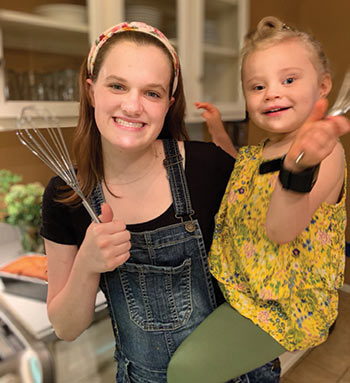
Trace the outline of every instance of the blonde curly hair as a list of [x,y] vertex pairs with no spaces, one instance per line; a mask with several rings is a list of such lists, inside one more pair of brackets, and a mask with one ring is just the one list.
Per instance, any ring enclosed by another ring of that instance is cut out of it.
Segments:
[[319,41],[316,40],[311,34],[297,30],[297,29],[287,25],[277,18],[273,16],[266,16],[257,25],[256,29],[246,35],[243,47],[241,51],[241,56],[242,68],[244,63],[244,62],[248,55],[258,49],[263,49],[287,40],[298,40],[304,44],[311,54],[312,61],[319,73],[320,74],[330,73],[329,62]]

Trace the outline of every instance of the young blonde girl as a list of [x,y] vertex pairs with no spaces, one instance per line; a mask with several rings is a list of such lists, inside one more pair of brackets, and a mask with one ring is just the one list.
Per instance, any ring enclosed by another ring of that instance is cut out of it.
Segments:
[[[271,346],[278,355],[284,349],[291,351],[313,347],[327,340],[329,328],[337,317],[338,296],[337,289],[343,285],[344,273],[346,209],[345,204],[346,174],[344,152],[338,137],[350,131],[349,121],[344,117],[326,117],[327,103],[326,99],[332,85],[328,62],[319,43],[307,34],[287,26],[274,17],[266,17],[258,25],[256,31],[248,35],[242,53],[242,82],[249,118],[268,135],[260,145],[243,147],[238,153],[235,166],[216,219],[216,228],[209,258],[210,271],[218,281],[227,301],[240,314],[249,320],[249,325],[254,333],[257,327],[269,336],[254,351],[258,355]],[[217,339],[219,329],[207,325],[210,317],[183,343],[200,339],[195,352],[199,361],[210,370],[212,356],[215,363],[223,366],[237,362],[226,358],[227,350],[236,347],[229,339],[238,328],[236,322],[226,326],[219,353],[216,349],[209,353],[199,352],[209,340],[207,334]],[[211,131],[222,132],[222,125],[214,108],[210,104],[198,103],[197,108],[204,108]],[[246,331],[247,344],[240,347],[238,365],[248,357],[254,360],[249,342],[256,342],[259,334],[250,339]],[[284,347],[279,350],[276,343]]]

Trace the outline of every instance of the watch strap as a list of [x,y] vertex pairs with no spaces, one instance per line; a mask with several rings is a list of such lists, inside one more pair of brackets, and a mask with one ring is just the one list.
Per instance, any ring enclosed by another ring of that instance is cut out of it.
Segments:
[[320,164],[306,169],[298,173],[294,173],[285,169],[283,166],[285,155],[283,157],[268,161],[263,162],[259,168],[259,174],[264,174],[277,171],[279,170],[279,179],[283,188],[289,190],[301,193],[307,193],[311,191],[317,179]]
[[311,191],[317,179],[320,164],[316,165],[317,166],[310,167],[298,173],[294,173],[285,169],[283,166],[285,155],[281,159],[281,163],[279,175],[279,180],[281,184],[284,189],[293,191],[301,193],[307,193]]

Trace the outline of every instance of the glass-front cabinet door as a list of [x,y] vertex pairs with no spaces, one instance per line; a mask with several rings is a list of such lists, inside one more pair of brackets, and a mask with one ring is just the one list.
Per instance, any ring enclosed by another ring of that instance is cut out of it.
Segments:
[[196,120],[199,112],[191,108],[194,101],[203,101],[212,103],[220,109],[223,119],[228,121],[241,120],[245,119],[245,109],[243,95],[241,90],[239,52],[242,46],[243,40],[248,28],[248,0],[195,0],[196,9],[192,9],[193,31],[195,43],[191,50],[193,56],[189,57],[192,69],[192,84],[189,96],[189,114],[192,120]]
[[60,119],[62,126],[73,126],[76,122],[78,107],[78,73],[81,63],[89,48],[89,39],[86,2],[84,0],[61,3],[47,1],[33,0],[24,1],[18,0],[2,0],[0,11],[0,124],[0,130],[13,129],[23,107],[38,103],[47,108]]

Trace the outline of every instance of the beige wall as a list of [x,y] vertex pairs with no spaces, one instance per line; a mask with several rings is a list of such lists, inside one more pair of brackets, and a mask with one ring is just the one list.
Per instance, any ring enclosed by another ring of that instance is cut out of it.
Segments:
[[[15,133],[16,132],[0,132],[0,169],[7,169],[23,176],[22,182],[25,183],[39,181],[45,186],[49,180],[54,174],[44,163],[37,158],[23,145],[19,141]],[[72,128],[64,128],[63,133],[68,146],[71,142],[73,130]]]
[[[329,97],[330,103],[334,101],[338,90],[341,84],[342,78],[347,68],[350,68],[350,29],[349,25],[350,7],[350,0],[291,0],[250,0],[251,13],[250,20],[250,27],[255,27],[258,21],[265,16],[271,15],[279,17],[283,21],[313,34],[321,42],[330,61],[333,75],[333,89]],[[254,126],[250,126],[248,142],[253,144],[258,142],[264,137],[263,132]],[[344,146],[347,158],[348,169],[350,169],[350,134],[342,138],[342,142]],[[348,192],[347,205],[347,210],[350,211],[350,187],[348,182],[347,194]],[[350,241],[350,225],[347,226],[347,240]]]

